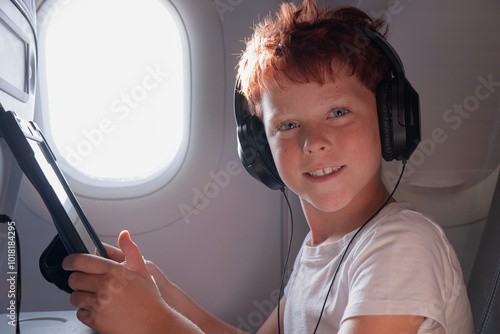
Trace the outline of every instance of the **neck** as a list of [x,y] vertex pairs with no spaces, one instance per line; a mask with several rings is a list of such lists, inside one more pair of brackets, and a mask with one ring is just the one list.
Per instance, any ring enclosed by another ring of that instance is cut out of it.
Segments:
[[[310,228],[312,236],[311,240],[313,246],[318,245],[324,242],[332,242],[340,239],[346,234],[355,230],[363,225],[385,202],[389,197],[389,193],[386,189],[381,180],[373,185],[362,193],[358,194],[348,205],[334,212],[326,212],[319,210],[308,202],[301,199],[301,204]],[[389,201],[394,203],[394,198]]]

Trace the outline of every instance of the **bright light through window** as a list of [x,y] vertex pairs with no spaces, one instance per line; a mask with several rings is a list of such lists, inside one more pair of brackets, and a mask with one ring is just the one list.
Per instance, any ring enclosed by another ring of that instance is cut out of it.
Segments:
[[45,50],[49,117],[49,124],[45,124],[45,131],[49,131],[59,154],[70,165],[89,178],[123,183],[151,178],[167,168],[178,152],[184,137],[184,83],[183,46],[177,20],[171,15],[176,14],[158,0],[73,0],[60,2],[47,22]]

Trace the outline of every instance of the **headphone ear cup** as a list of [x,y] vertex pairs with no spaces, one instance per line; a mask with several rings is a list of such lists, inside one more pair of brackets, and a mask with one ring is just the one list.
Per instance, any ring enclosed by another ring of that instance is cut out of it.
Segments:
[[270,147],[269,146],[262,121],[256,115],[252,115],[242,124],[238,127],[239,152],[240,158],[246,170],[251,176],[260,181],[273,190],[281,189],[285,186],[280,177],[273,159]]
[[377,87],[376,98],[377,110],[379,123],[379,127],[381,143],[382,155],[385,160],[388,161],[395,159],[394,152],[394,137],[393,132],[392,98],[392,90],[391,88],[392,84],[390,79],[385,79],[381,81]]
[[252,109],[244,95],[239,90],[239,84],[236,82],[234,94],[234,111],[237,128],[237,137],[238,155],[245,169],[250,175],[270,188],[274,190],[282,189],[286,186],[281,179],[275,165],[265,132],[264,125]]

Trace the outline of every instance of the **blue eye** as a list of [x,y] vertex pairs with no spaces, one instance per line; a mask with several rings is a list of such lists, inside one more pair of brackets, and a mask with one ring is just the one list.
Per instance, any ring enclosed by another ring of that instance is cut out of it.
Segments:
[[345,115],[348,111],[347,109],[343,108],[339,108],[331,111],[331,116],[334,117],[340,117]]
[[298,124],[294,122],[284,122],[286,123],[282,123],[279,127],[279,130],[290,130],[295,128],[298,127]]

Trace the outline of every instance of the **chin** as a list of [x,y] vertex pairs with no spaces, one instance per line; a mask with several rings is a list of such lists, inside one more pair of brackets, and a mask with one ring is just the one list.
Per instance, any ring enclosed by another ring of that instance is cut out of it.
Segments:
[[341,198],[334,198],[330,195],[331,196],[323,196],[323,198],[316,199],[310,198],[302,198],[301,196],[302,205],[310,206],[320,212],[327,213],[333,213],[341,210],[348,206],[351,201],[345,197],[347,196],[341,196]]

